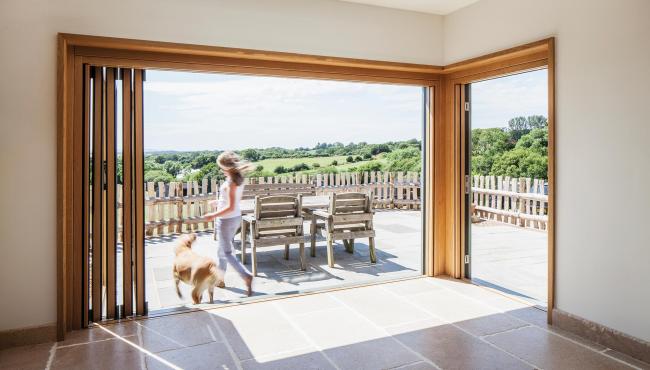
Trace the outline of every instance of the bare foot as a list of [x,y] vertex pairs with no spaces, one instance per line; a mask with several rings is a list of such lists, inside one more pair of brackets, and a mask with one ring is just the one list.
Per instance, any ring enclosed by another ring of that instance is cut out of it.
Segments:
[[252,294],[252,282],[253,278],[254,277],[250,276],[244,279],[247,289],[247,296],[251,296]]

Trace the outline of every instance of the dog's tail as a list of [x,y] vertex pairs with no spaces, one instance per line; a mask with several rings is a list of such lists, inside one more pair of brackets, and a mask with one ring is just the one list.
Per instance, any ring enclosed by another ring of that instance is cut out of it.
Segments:
[[176,291],[179,298],[183,298],[182,295],[182,294],[179,288],[180,277],[179,276],[174,266],[173,273]]

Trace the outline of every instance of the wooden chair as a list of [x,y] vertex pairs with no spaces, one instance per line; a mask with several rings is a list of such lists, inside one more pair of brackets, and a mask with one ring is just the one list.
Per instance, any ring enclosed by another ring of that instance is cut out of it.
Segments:
[[[300,196],[312,196],[316,195],[315,185],[312,183],[271,183],[267,184],[247,184],[244,189],[242,197],[243,200],[252,199],[258,196],[263,197],[275,195],[291,196],[295,197]],[[216,223],[215,222],[214,227],[213,239],[216,241],[217,237]],[[240,230],[245,233],[244,229]]]
[[252,271],[253,275],[257,276],[257,248],[270,246],[285,245],[284,259],[289,259],[289,248],[291,244],[299,244],[300,264],[302,271],[306,270],[304,247],[309,237],[303,234],[302,196],[281,196],[255,196],[255,209],[253,214],[242,216],[242,260],[245,264],[246,246],[246,229],[250,230],[251,255]]
[[373,221],[372,198],[369,193],[354,193],[331,193],[328,211],[318,210],[311,211],[312,217],[311,230],[311,256],[315,258],[316,235],[317,231],[327,239],[327,247],[328,265],[333,268],[334,264],[333,242],[341,239],[348,253],[354,253],[354,240],[358,238],[369,238],[369,253],[371,263],[376,263],[376,257],[374,240],[375,236]]

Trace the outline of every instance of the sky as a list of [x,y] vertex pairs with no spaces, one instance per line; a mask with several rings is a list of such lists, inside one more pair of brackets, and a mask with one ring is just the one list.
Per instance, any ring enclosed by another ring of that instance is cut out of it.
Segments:
[[548,113],[547,104],[547,70],[543,69],[475,83],[471,84],[471,124],[473,128],[507,127],[508,119],[518,116],[542,115],[546,117]]
[[[148,70],[144,87],[145,151],[166,150],[188,151],[193,150],[235,150],[247,148],[263,148],[275,146],[288,148],[312,147],[319,142],[362,142],[375,143],[422,138],[423,116],[422,88],[411,86],[237,75]],[[472,84],[472,127],[506,127],[508,119],[519,115],[546,114],[546,70],[522,74]]]
[[288,148],[313,147],[319,142],[359,142],[378,143],[422,137],[422,87],[301,79],[218,74],[153,71],[148,70],[144,90],[145,150],[220,150],[269,147],[276,146]]

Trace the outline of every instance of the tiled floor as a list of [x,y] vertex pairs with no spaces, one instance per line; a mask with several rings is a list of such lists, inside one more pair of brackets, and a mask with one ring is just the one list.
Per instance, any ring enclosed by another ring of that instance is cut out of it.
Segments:
[[0,352],[0,368],[49,369],[272,369],[522,369],[528,368],[563,369],[615,369],[650,368],[648,364],[636,362],[606,348],[549,327],[545,323],[545,312],[484,288],[454,280],[426,278],[418,278],[398,282],[253,303],[115,324],[71,333],[64,342],[16,348]]

